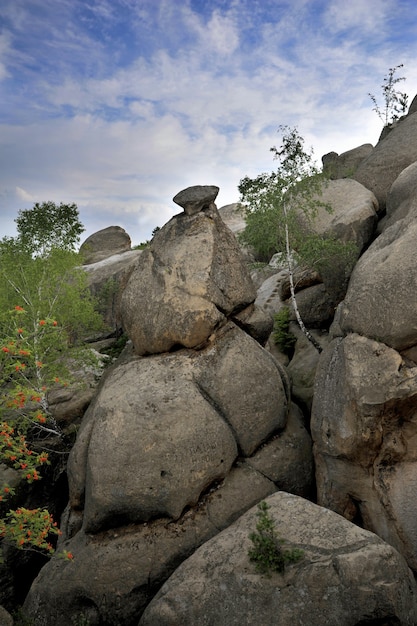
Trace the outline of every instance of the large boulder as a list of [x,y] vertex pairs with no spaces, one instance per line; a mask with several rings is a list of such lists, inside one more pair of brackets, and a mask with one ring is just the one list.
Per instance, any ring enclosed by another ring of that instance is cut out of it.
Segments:
[[245,215],[245,211],[243,207],[240,203],[233,203],[219,208],[219,213],[222,219],[231,231],[236,235],[243,231],[246,227]]
[[204,344],[216,328],[227,322],[228,316],[245,308],[255,300],[256,292],[235,237],[222,220],[213,202],[209,207],[191,215],[184,213],[177,215],[156,233],[149,248],[144,251],[135,270],[131,276],[122,297],[123,320],[125,329],[132,341],[137,353],[142,355],[165,352],[179,346],[194,348]]
[[289,413],[286,428],[271,439],[245,462],[275,483],[278,489],[297,495],[311,498],[314,492],[314,465],[311,438],[304,424],[304,418],[300,408],[292,402]]
[[92,294],[97,300],[99,308],[105,322],[108,331],[117,332],[121,330],[122,326],[122,319],[120,307],[121,299],[123,291],[140,255],[142,254],[142,250],[129,250],[129,251],[118,253],[96,262],[83,266],[83,270],[86,272],[88,285]]
[[414,113],[409,115],[395,126],[384,139],[379,142],[371,153],[359,166],[354,175],[354,179],[359,182],[374,193],[378,201],[381,210],[385,208],[387,196],[391,186],[401,172],[412,163],[417,161],[417,115]]
[[417,266],[415,260],[415,244],[417,236],[417,222],[411,215],[408,219],[400,220],[384,231],[373,243],[358,261],[351,276],[349,286],[340,316],[340,326],[344,332],[355,332],[385,343],[400,351],[417,344]]
[[327,154],[322,157],[323,168],[323,172],[332,179],[337,179],[348,178],[352,176],[363,161],[366,158],[372,153],[373,149],[372,144],[364,144],[339,155],[337,153],[333,152]]
[[417,622],[417,590],[412,573],[399,553],[376,536],[350,523],[334,513],[293,495],[279,492],[267,498],[270,514],[275,523],[277,534],[286,541],[285,548],[302,548],[304,554],[302,559],[286,568],[285,573],[274,573],[269,577],[258,574],[248,557],[248,549],[252,546],[249,536],[255,529],[257,520],[256,507],[250,510],[231,526],[203,545],[175,571],[148,606],[138,626],[209,626],[215,624],[271,624],[285,626],[292,624],[356,626],[360,624],[397,624],[412,626]]
[[[103,624],[126,626],[137,623],[144,609],[161,585],[182,561],[188,557],[196,548],[232,523],[250,508],[276,490],[274,483],[252,468],[245,465],[233,468],[224,481],[209,491],[199,505],[186,512],[177,523],[162,517],[144,524],[126,526],[93,535],[87,534],[81,530],[75,536],[59,545],[58,550],[66,549],[74,555],[74,560],[70,562],[56,556],[50,560],[38,575],[25,601],[24,612],[35,624],[69,626],[88,620],[89,626],[99,626]],[[60,526],[66,531],[65,523]]]
[[403,170],[391,187],[387,197],[386,214],[387,218],[384,225],[385,228],[399,220],[409,216],[412,213],[417,219],[417,161],[416,161]]
[[335,339],[323,353],[318,366],[311,421],[316,470],[318,502],[373,531],[400,551],[413,569],[417,569],[417,536],[416,532],[417,502],[411,494],[417,480],[417,365],[403,359],[398,352],[387,345],[356,334],[351,334],[346,337]]
[[93,234],[82,243],[79,251],[85,265],[98,262],[115,254],[119,254],[131,250],[131,239],[127,232],[122,228],[118,226],[111,226]]
[[[145,522],[156,516],[178,518],[186,507],[197,503],[201,494],[212,484],[226,476],[237,456],[238,448],[247,457],[276,431],[285,427],[287,416],[287,397],[280,373],[272,357],[253,339],[230,322],[218,335],[217,341],[198,353],[184,351],[146,358],[131,357],[114,366],[105,379],[82,424],[77,441],[71,453],[68,466],[71,505],[74,510],[84,509],[83,525],[87,532],[97,532],[113,525],[131,522]],[[129,471],[120,484],[120,468],[128,465]],[[222,383],[229,380],[227,387]]]
[[325,236],[332,236],[344,242],[353,242],[360,252],[370,240],[373,234],[377,220],[378,203],[373,193],[353,179],[339,179],[324,183],[320,200],[325,205],[331,208],[330,212],[323,206],[319,207],[312,223],[312,227],[315,233]]

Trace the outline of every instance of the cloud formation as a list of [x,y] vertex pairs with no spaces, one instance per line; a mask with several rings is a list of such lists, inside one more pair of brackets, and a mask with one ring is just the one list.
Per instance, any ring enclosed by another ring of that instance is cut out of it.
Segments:
[[380,95],[380,86],[388,68],[403,63],[407,81],[400,86],[413,97],[417,91],[416,51],[417,5],[411,0],[273,0],[122,0],[3,0],[0,9],[0,88],[3,94],[0,104],[0,235],[14,235],[13,220],[20,208],[30,208],[35,201],[77,202],[87,235],[113,224],[125,227],[135,244],[150,237],[153,227],[163,225],[177,210],[171,199],[178,191],[194,183],[219,185],[218,206],[238,201],[237,183],[245,175],[255,175],[273,167],[268,147],[279,143],[278,125],[296,126],[319,158],[331,150],[342,152],[363,143],[377,141],[382,125],[373,111],[368,92]]

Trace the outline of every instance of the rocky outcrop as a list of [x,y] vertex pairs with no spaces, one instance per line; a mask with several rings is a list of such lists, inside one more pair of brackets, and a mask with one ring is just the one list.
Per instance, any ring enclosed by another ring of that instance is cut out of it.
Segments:
[[256,526],[256,508],[250,510],[231,526],[203,545],[186,561],[176,571],[164,585],[150,604],[139,622],[139,626],[186,626],[219,624],[274,624],[281,626],[292,624],[356,626],[360,624],[389,624],[414,625],[417,612],[416,588],[413,576],[400,554],[373,534],[363,530],[325,509],[294,496],[280,492],[267,498],[278,535],[287,541],[283,546],[289,550],[295,547],[303,550],[303,559],[288,566],[283,574],[274,573],[269,577],[259,575],[247,556],[251,544],[249,536]]
[[80,248],[80,255],[83,260],[83,264],[87,265],[101,261],[113,255],[129,251],[131,248],[131,242],[130,237],[123,228],[116,226],[111,226],[93,234],[84,241]]
[[228,316],[243,309],[255,301],[256,293],[235,237],[222,221],[213,203],[203,210],[191,215],[184,213],[176,216],[157,232],[149,248],[145,250],[139,259],[137,269],[131,276],[122,297],[123,319],[124,327],[134,345],[137,354],[155,354],[170,350],[174,347],[196,348],[205,342],[214,330],[226,322]]
[[97,394],[84,418],[68,462],[69,501],[63,525],[62,546],[76,555],[72,564],[55,558],[42,570],[27,598],[25,608],[32,616],[69,626],[85,606],[91,623],[129,624],[140,615],[155,590],[196,547],[240,516],[249,507],[284,484],[307,496],[312,490],[312,442],[295,409],[290,412],[289,386],[281,368],[261,344],[271,330],[271,321],[254,306],[255,291],[235,238],[222,221],[205,186],[179,196],[189,210],[174,217],[155,236],[148,250],[143,252],[133,270],[122,298],[123,320],[133,343],[104,375]]
[[107,328],[107,333],[120,333],[122,329],[121,298],[130,276],[143,250],[130,250],[130,251],[114,254],[102,260],[83,266],[83,270],[86,272],[88,285],[91,292],[97,301],[105,323]]
[[373,193],[354,180],[350,179],[331,180],[324,184],[320,200],[325,206],[320,206],[312,223],[312,227],[315,233],[324,236],[332,236],[343,242],[351,242],[355,244],[359,254],[372,237],[374,232],[377,220],[378,203]]
[[411,492],[417,480],[417,366],[405,362],[397,351],[384,344],[356,334],[350,334],[344,338],[336,338],[323,353],[318,366],[311,424],[315,455],[318,498],[320,504],[364,525],[394,546],[406,557],[411,567],[417,569],[417,544],[415,530],[415,520],[417,516],[417,504]]
[[372,144],[364,144],[339,155],[335,152],[330,152],[322,157],[323,171],[329,178],[334,179],[351,178],[362,162],[372,153],[373,149]]
[[354,175],[354,179],[359,182],[374,193],[378,201],[381,210],[385,208],[388,193],[395,180],[404,169],[417,160],[417,116],[415,113],[408,116],[396,125],[386,137],[378,143],[372,152],[360,165]]
[[415,245],[417,234],[417,220],[412,216],[407,220],[400,220],[384,231],[361,257],[356,265],[351,277],[348,291],[341,311],[340,326],[345,333],[354,332],[380,341],[398,350],[403,350],[417,343],[417,323],[416,319],[417,301],[417,266],[415,260]]
[[[290,330],[297,338],[294,348],[279,356],[269,337],[274,313],[290,304],[288,271],[277,257],[275,267],[255,271],[257,294],[238,243],[214,204],[218,187],[198,186],[180,192],[175,199],[184,210],[158,231],[148,249],[122,266],[116,328],[124,326],[132,341],[103,378],[82,422],[68,465],[69,501],[61,526],[64,531],[58,549],[69,549],[75,557],[71,563],[55,557],[41,571],[26,599],[25,609],[35,624],[69,626],[82,618],[92,624],[159,624],[288,623],[395,624],[417,624],[416,590],[413,578],[399,552],[413,569],[417,570],[415,485],[417,481],[417,342],[416,309],[417,277],[414,260],[417,216],[414,143],[415,113],[409,112],[374,149],[366,145],[343,155],[330,157],[345,177],[347,164],[357,169],[355,180],[333,179],[323,193],[333,212],[319,211],[315,225],[316,232],[356,244],[359,257],[346,289],[350,268],[336,266],[328,274],[297,268],[295,275],[297,303],[302,317],[323,349],[321,357],[291,321]],[[305,557],[281,574],[261,578],[247,558],[250,532],[256,528],[256,510],[246,511],[267,497],[279,534],[291,545],[302,547]],[[320,507],[303,499],[316,497]],[[237,219],[233,208],[225,217]],[[130,251],[115,256],[127,259]]]
[[396,221],[408,217],[411,212],[417,218],[417,161],[416,161],[403,170],[391,187],[387,197],[386,214],[386,219],[383,224],[385,229]]

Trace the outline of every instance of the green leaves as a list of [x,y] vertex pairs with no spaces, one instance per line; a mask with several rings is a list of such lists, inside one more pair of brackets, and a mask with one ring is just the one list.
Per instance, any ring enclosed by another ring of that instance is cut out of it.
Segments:
[[76,245],[79,241],[81,233],[85,230],[79,219],[77,204],[62,204],[57,205],[53,202],[49,201],[40,204],[36,203],[32,209],[20,210],[15,221],[17,226],[18,238],[21,247],[34,256],[44,256],[50,253],[53,248],[58,248],[65,250],[74,251]]
[[397,66],[389,69],[388,73],[384,78],[381,87],[384,104],[382,108],[378,105],[375,95],[368,93],[374,105],[373,111],[375,111],[385,127],[393,123],[406,113],[408,105],[408,95],[395,89],[395,86],[400,82],[406,80],[405,77],[394,77],[397,70],[403,67],[403,63]]
[[258,505],[256,532],[250,533],[249,538],[252,541],[253,547],[249,549],[248,554],[250,560],[255,563],[257,571],[268,576],[273,572],[281,573],[285,570],[285,566],[290,563],[295,562],[301,559],[303,555],[303,551],[296,548],[289,550],[283,548],[284,540],[278,537],[275,530],[275,525],[273,520],[269,513],[269,506],[265,501],[261,501]]
[[252,247],[260,260],[268,261],[275,252],[286,252],[286,228],[288,228],[292,247],[296,249],[295,244],[302,239],[304,232],[303,225],[297,215],[301,212],[304,217],[304,222],[313,220],[320,206],[324,206],[320,199],[321,192],[325,177],[319,171],[312,160],[312,152],[307,152],[304,148],[304,140],[295,128],[279,127],[283,134],[281,148],[272,147],[271,151],[278,164],[277,170],[270,173],[263,173],[254,178],[244,177],[238,186],[241,201],[246,209],[246,228],[240,236],[240,241],[244,244]]

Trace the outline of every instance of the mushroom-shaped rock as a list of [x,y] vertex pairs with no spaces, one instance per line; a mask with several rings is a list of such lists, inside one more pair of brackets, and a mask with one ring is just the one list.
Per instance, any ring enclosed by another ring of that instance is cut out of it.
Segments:
[[177,204],[182,207],[187,215],[192,215],[199,212],[204,209],[209,207],[211,203],[214,203],[219,191],[219,187],[215,186],[204,186],[199,185],[186,188],[174,196],[173,201]]
[[237,314],[255,301],[256,292],[236,238],[223,222],[213,202],[209,210],[190,215],[182,213],[175,216],[157,232],[149,248],[144,251],[131,275],[123,295],[121,304],[124,327],[135,348],[136,353],[140,355],[161,353],[180,346],[195,348],[206,342],[214,330],[227,322],[228,316]]

